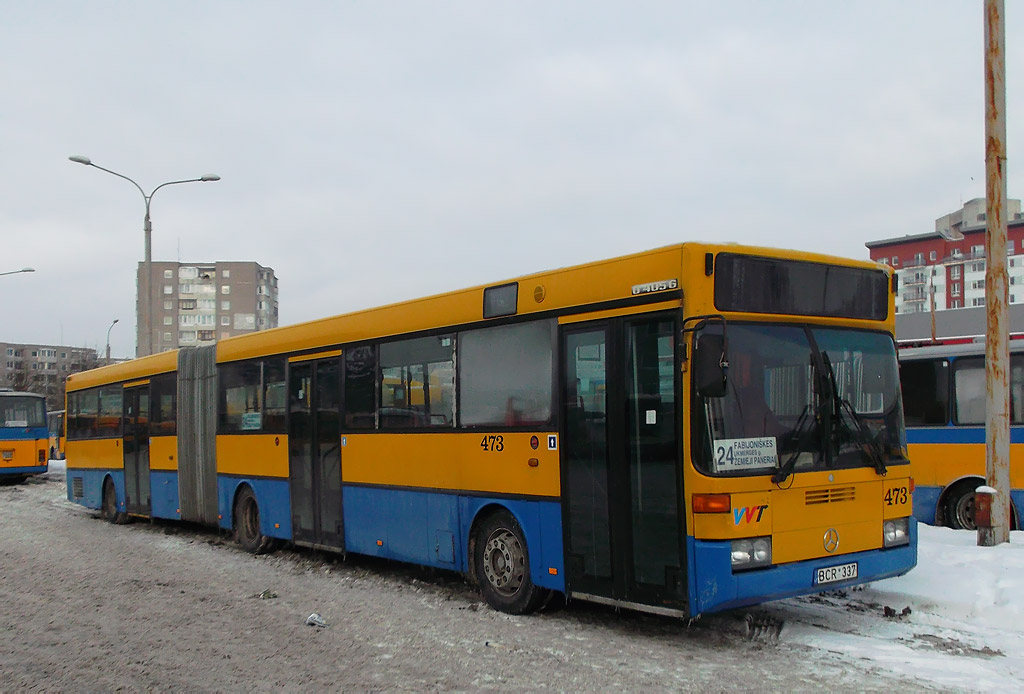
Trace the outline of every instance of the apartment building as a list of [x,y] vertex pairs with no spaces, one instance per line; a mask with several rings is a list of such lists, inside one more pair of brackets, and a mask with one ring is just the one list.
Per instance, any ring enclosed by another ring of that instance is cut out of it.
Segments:
[[[146,341],[147,307],[144,301],[137,302],[137,356],[171,350],[180,347],[208,344],[235,335],[276,327],[278,323],[278,282],[273,270],[253,262],[230,262],[219,261],[209,263],[153,262],[148,297],[151,308],[150,341]],[[146,287],[143,263],[139,263],[137,277],[140,289]],[[136,296],[144,297],[146,293],[140,290]]]
[[55,345],[0,342],[0,386],[22,391],[39,393],[47,396],[48,407],[52,409],[63,409],[64,381],[68,375],[93,368],[102,364],[102,360],[95,349],[78,347]]
[[[899,291],[896,297],[896,314],[905,314],[985,306],[986,234],[986,201],[982,197],[968,201],[960,210],[936,219],[934,232],[879,240],[866,243],[871,259],[891,266],[897,273]],[[1021,200],[1013,199],[1007,203],[1007,248],[1010,304],[1024,303],[1024,216],[1021,212]]]

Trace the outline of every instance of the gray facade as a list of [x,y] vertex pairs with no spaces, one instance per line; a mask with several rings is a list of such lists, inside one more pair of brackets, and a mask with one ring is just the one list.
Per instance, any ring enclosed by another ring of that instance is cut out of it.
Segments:
[[64,382],[68,375],[100,366],[102,362],[95,349],[55,345],[0,342],[0,386],[46,395],[49,409],[63,409]]
[[[231,336],[276,327],[278,323],[278,285],[273,269],[251,262],[232,262],[219,261],[210,263],[152,262],[152,281],[149,294],[152,308],[151,342],[154,353],[185,347],[206,345]],[[144,338],[146,327],[145,308],[140,301],[137,305],[137,356],[143,356],[146,342]],[[140,290],[145,287],[143,264],[139,262],[137,274]]]
[[[954,310],[901,314],[896,314],[896,337],[899,342],[918,342],[929,341],[932,336],[932,320],[934,315],[935,333],[936,339],[972,337],[983,336],[986,332],[987,312],[985,307],[973,307]],[[1010,333],[1024,333],[1024,304],[1008,305]]]

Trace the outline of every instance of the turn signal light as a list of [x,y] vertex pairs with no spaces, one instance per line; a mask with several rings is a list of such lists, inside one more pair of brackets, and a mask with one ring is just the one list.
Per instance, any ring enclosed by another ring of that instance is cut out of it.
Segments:
[[731,513],[731,498],[729,494],[696,494],[692,496],[693,511],[696,513]]
[[913,477],[909,477],[909,490],[912,495],[915,489],[915,482]]

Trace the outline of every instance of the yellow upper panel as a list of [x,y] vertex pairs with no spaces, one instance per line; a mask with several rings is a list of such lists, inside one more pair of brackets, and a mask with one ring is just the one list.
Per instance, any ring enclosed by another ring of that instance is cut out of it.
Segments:
[[75,374],[68,376],[66,390],[70,392],[105,384],[142,379],[158,374],[176,371],[177,365],[178,352],[175,350],[156,354]]
[[[705,253],[729,252],[823,263],[835,263],[860,268],[891,271],[872,261],[851,260],[809,253],[726,244],[686,243],[647,251],[617,258],[543,272],[444,294],[226,339],[217,343],[217,362],[228,362],[258,356],[324,348],[345,343],[481,321],[484,289],[518,281],[518,315],[599,304],[634,298],[633,287],[644,284],[676,279],[685,296],[687,314],[718,313],[713,304],[713,278],[704,275]],[[847,321],[851,324],[868,324],[878,328],[879,321]],[[889,324],[894,312],[890,293]],[[761,314],[759,320],[772,319]]]

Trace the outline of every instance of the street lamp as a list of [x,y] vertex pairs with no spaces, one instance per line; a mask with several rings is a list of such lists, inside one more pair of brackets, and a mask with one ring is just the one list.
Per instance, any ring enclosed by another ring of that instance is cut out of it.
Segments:
[[114,319],[107,331],[106,348],[106,364],[109,365],[110,363],[110,333],[113,326],[119,322],[119,319]]
[[152,324],[151,307],[152,293],[151,270],[151,236],[152,228],[150,214],[150,207],[152,198],[157,190],[169,185],[193,182],[209,182],[221,180],[217,174],[207,174],[198,178],[169,181],[158,185],[147,195],[139,184],[129,177],[93,163],[88,157],[74,155],[69,157],[70,161],[95,168],[126,180],[133,184],[143,196],[145,203],[144,232],[144,256],[143,273],[145,285],[145,302],[140,302],[145,318],[145,340],[137,349],[137,356],[143,356],[152,353]]
[[30,273],[35,272],[34,268],[26,267],[19,270],[8,271],[4,272],[0,272],[0,276],[7,275],[22,273]]

